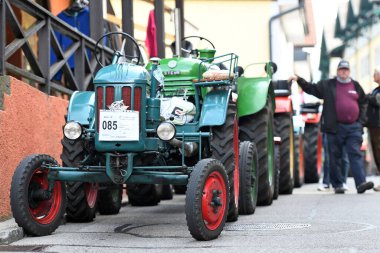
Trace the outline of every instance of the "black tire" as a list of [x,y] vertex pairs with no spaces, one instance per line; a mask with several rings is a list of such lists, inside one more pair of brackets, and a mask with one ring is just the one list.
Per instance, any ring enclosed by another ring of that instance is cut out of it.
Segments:
[[264,108],[257,113],[240,118],[239,127],[239,139],[242,141],[250,141],[255,143],[258,151],[259,167],[259,178],[258,201],[258,205],[269,205],[273,202],[274,184],[275,177],[274,168],[274,151],[273,128],[273,109],[271,96],[268,96],[267,102]]
[[[237,220],[239,215],[238,208],[238,197],[236,198],[235,189],[235,182],[234,178],[236,153],[239,152],[234,149],[234,134],[238,135],[237,134],[235,127],[238,127],[235,121],[236,115],[236,104],[230,104],[229,103],[225,122],[223,125],[214,127],[212,129],[212,133],[213,133],[210,145],[211,145],[212,156],[210,157],[222,162],[226,170],[228,176],[229,184],[230,196],[228,212],[227,221],[231,222]],[[238,137],[235,135],[236,141],[238,141]]]
[[[163,185],[157,184],[127,184],[127,191],[129,203],[133,206],[153,206],[158,205],[162,198],[163,190]],[[156,165],[163,166],[167,164],[163,157],[157,157],[146,165]]]
[[111,215],[118,214],[121,208],[122,202],[122,197],[123,189],[122,185],[101,185],[101,187],[105,187],[105,189],[101,189],[98,194],[97,203],[98,210],[101,215]]
[[281,148],[282,144],[275,144],[274,157],[275,155],[275,168],[274,172],[275,174],[274,187],[273,200],[277,200],[279,195],[279,187],[280,181],[279,183],[280,177],[281,158]]
[[258,157],[256,145],[253,142],[245,141],[240,143],[239,152],[239,166],[240,174],[239,181],[240,179],[239,188],[239,213],[244,215],[253,214],[255,211],[257,203],[258,189]]
[[305,161],[305,172],[304,179],[305,183],[318,183],[319,179],[318,170],[318,144],[319,128],[319,124],[306,124],[305,126],[303,140],[304,157],[306,157]]
[[180,195],[186,194],[187,188],[187,186],[185,185],[175,185],[173,187],[176,195],[177,194],[182,194]]
[[294,187],[298,188],[301,187],[304,181],[303,174],[304,176],[304,168],[303,166],[304,162],[303,157],[302,136],[300,136],[300,134],[295,133],[295,140],[294,144],[295,150],[295,154],[294,173]]
[[195,239],[205,241],[214,239],[218,237],[223,229],[226,221],[228,211],[229,199],[228,179],[225,168],[222,163],[214,159],[203,159],[196,164],[190,176],[187,188],[185,207],[186,219],[190,233]]
[[294,186],[293,176],[294,170],[294,162],[295,158],[294,145],[294,131],[292,115],[291,113],[281,113],[279,114],[275,114],[274,119],[274,126],[275,124],[274,132],[275,136],[281,137],[280,160],[281,161],[280,165],[279,188],[279,194],[292,194]]
[[[68,221],[75,222],[90,222],[95,218],[96,214],[96,203],[98,188],[98,183],[76,182],[67,182],[66,185],[67,194],[67,198],[66,217]],[[63,166],[74,167],[78,167],[85,156],[86,152],[83,141],[80,139],[72,141],[64,137],[61,142],[63,147],[63,151],[61,155],[61,158],[63,162]]]
[[43,200],[37,197],[36,193],[41,190],[48,190],[48,185],[47,181],[48,171],[40,168],[43,163],[58,164],[55,159],[47,155],[43,155],[31,155],[22,160],[15,171],[12,179],[10,191],[10,202],[13,216],[17,224],[24,229],[26,234],[34,236],[44,236],[53,233],[62,222],[66,206],[66,192],[64,183],[56,180],[53,190],[51,198]]
[[173,189],[171,185],[163,185],[162,188],[162,195],[161,200],[172,200],[173,198]]
[[162,185],[150,184],[127,184],[127,190],[129,202],[132,206],[154,206],[158,204],[160,202],[162,194]]

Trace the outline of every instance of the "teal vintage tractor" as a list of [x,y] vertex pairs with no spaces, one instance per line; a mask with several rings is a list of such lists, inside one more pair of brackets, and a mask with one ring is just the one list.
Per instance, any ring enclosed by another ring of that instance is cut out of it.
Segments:
[[[94,79],[94,91],[77,91],[72,94],[68,107],[67,122],[63,128],[64,136],[63,140],[62,167],[49,155],[39,154],[26,157],[15,170],[11,186],[11,207],[15,220],[27,234],[38,236],[52,234],[61,223],[64,213],[69,220],[80,222],[94,220],[97,200],[103,208],[102,213],[117,213],[119,208],[121,185],[126,184],[154,191],[145,185],[187,185],[185,209],[188,228],[192,236],[198,240],[210,240],[219,236],[228,217],[231,221],[237,219],[239,194],[239,165],[238,122],[236,114],[236,105],[231,96],[231,89],[236,80],[233,70],[237,63],[237,55],[231,54],[214,58],[211,50],[200,51],[200,57],[196,59],[187,59],[177,58],[161,60],[153,58],[148,71],[140,65],[141,56],[124,55],[123,50],[114,50],[112,63],[99,69]],[[241,158],[242,168],[247,164],[253,165],[253,148],[251,143],[242,143],[242,150],[248,153]],[[137,42],[128,34],[116,32],[107,34],[98,40],[98,44],[106,37],[121,36],[124,42],[130,39],[138,49]],[[218,59],[231,66],[230,71],[215,71]],[[264,107],[272,108],[272,103],[264,103]],[[152,196],[151,202],[158,201],[156,197]],[[261,130],[267,135],[265,125]]]
[[[258,159],[258,164],[257,171],[253,173],[251,178],[253,190],[252,191],[251,199],[255,204],[264,205],[270,205],[276,195],[275,188],[275,184],[278,174],[275,170],[274,146],[274,126],[273,120],[275,108],[275,99],[272,81],[272,75],[276,72],[277,68],[276,64],[270,62],[268,63],[257,63],[248,65],[242,72],[246,74],[238,79],[238,103],[239,129],[239,139],[242,141],[249,141],[255,143],[257,147]],[[247,67],[257,66],[261,69],[264,64],[265,75],[260,75],[248,76],[247,71]]]

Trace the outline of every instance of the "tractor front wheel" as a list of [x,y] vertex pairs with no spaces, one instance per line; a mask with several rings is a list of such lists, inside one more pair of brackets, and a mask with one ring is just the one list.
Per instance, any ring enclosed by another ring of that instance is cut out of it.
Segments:
[[43,164],[48,164],[57,165],[55,159],[47,155],[31,155],[22,160],[16,169],[12,179],[10,194],[10,202],[13,215],[17,224],[24,229],[25,233],[34,236],[41,236],[48,235],[55,231],[62,221],[66,205],[66,193],[64,183],[56,181],[51,192],[48,191],[49,184],[48,177],[48,170],[43,168]]
[[239,168],[240,172],[239,197],[239,213],[244,215],[249,214],[254,214],[257,202],[258,190],[258,158],[256,145],[253,142],[245,141],[240,144],[239,153]]
[[195,239],[204,241],[214,239],[218,237],[223,229],[226,221],[229,201],[228,178],[224,166],[218,161],[214,159],[203,159],[196,164],[191,174],[187,187],[185,207],[186,219],[189,231]]

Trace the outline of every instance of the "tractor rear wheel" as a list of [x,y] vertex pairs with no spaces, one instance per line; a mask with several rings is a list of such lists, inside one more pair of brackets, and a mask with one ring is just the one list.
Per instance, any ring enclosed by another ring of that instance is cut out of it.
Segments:
[[162,193],[161,200],[172,200],[173,198],[173,189],[172,185],[163,185],[162,188]]
[[302,186],[304,179],[304,164],[303,155],[302,134],[300,133],[295,133],[295,154],[294,173],[294,187],[298,188]]
[[239,128],[239,139],[242,141],[251,141],[255,143],[258,151],[259,167],[258,205],[270,205],[273,200],[274,186],[275,176],[274,169],[274,150],[273,127],[273,112],[272,99],[269,95],[265,107],[261,110],[253,115],[251,115],[240,118]]
[[[163,185],[159,184],[127,184],[127,191],[129,203],[133,206],[153,206],[158,205],[162,198],[163,192]],[[163,166],[167,164],[163,157],[157,157],[152,160],[147,159],[144,165]]]
[[274,160],[275,166],[274,173],[275,177],[274,182],[274,187],[273,200],[277,200],[279,195],[279,187],[280,181],[279,183],[280,177],[281,158],[281,144],[275,144],[274,152],[274,156],[275,162]]
[[34,236],[44,236],[53,233],[61,223],[65,211],[66,203],[66,192],[64,182],[56,181],[50,197],[46,195],[49,185],[47,169],[42,168],[43,163],[58,165],[55,159],[47,155],[31,155],[22,160],[16,169],[12,179],[10,191],[10,202],[13,215],[16,222],[19,226],[23,228],[26,234]]
[[293,189],[294,185],[293,179],[294,163],[295,158],[294,145],[294,133],[293,122],[291,113],[283,113],[279,114],[275,114],[274,121],[275,126],[274,131],[275,136],[281,137],[280,160],[281,161],[280,166],[279,189],[279,194],[292,194]]
[[127,184],[127,190],[129,202],[132,206],[154,206],[158,204],[160,202],[162,194],[162,185],[150,184]]
[[240,174],[239,181],[240,179],[239,192],[239,214],[247,215],[248,214],[253,214],[255,211],[257,202],[258,186],[258,158],[256,145],[253,142],[245,141],[240,144],[239,153],[239,166]]
[[[95,218],[96,214],[96,206],[98,191],[98,183],[80,182],[66,182],[67,196],[67,200],[66,217],[68,221],[75,222],[90,222]],[[63,147],[63,151],[61,155],[61,158],[63,162],[63,166],[72,167],[76,167],[80,166],[80,162],[84,159],[86,150],[85,152],[84,144],[82,140],[69,140],[65,136],[61,142]]]
[[175,185],[173,186],[175,194],[186,194],[187,188],[187,186],[185,185]]
[[185,206],[186,220],[190,233],[195,239],[205,241],[214,239],[218,237],[223,229],[226,221],[228,210],[229,200],[228,179],[225,168],[221,162],[214,159],[203,159],[196,164],[192,172],[191,172],[187,187]]
[[123,189],[122,185],[100,185],[105,187],[105,189],[98,190],[100,191],[99,192],[97,202],[98,210],[101,215],[109,215],[118,214],[120,210],[121,206]]
[[212,158],[220,161],[224,166],[228,175],[230,196],[228,213],[227,221],[237,221],[239,213],[238,211],[239,189],[239,183],[238,152],[238,125],[236,115],[236,105],[231,103],[228,107],[225,124],[219,126],[213,127],[212,132],[213,133],[211,142]]
[[305,172],[304,179],[305,183],[318,183],[319,179],[318,167],[320,166],[318,159],[322,159],[317,156],[322,154],[318,150],[320,145],[318,140],[320,137],[319,128],[319,124],[305,124],[303,144],[304,150],[304,157],[306,157],[305,162]]

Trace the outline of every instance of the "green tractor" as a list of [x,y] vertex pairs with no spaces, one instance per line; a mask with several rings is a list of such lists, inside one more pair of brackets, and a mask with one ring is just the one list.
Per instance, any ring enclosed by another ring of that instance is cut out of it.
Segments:
[[[99,69],[94,79],[94,91],[77,91],[72,94],[68,107],[67,122],[63,128],[64,136],[63,141],[62,166],[51,156],[43,154],[31,155],[22,160],[16,169],[11,184],[11,207],[15,220],[28,235],[41,236],[51,234],[61,224],[64,213],[70,221],[85,222],[94,220],[97,202],[101,214],[110,214],[119,212],[122,185],[126,184],[135,190],[134,200],[141,201],[141,196],[150,197],[144,203],[154,204],[159,201],[156,185],[187,185],[185,208],[187,224],[191,235],[198,240],[211,240],[219,236],[227,220],[236,221],[241,205],[253,204],[245,202],[251,193],[239,179],[240,169],[249,174],[256,165],[254,144],[244,141],[239,149],[237,107],[232,98],[232,88],[238,78],[233,71],[237,64],[237,55],[229,54],[219,57],[213,57],[215,50],[199,50],[199,58],[152,59],[147,71],[140,63],[142,55],[134,56],[125,55],[123,50],[114,50],[112,63]],[[265,121],[271,118],[265,117],[259,125],[263,140],[259,139],[258,143],[272,143],[265,137],[272,129]],[[121,36],[123,44],[130,39],[138,49],[137,42],[128,34],[116,32],[106,34],[98,40],[97,45],[106,37]],[[219,60],[230,66],[230,71],[214,71]],[[273,102],[263,104],[266,115],[272,112]],[[243,200],[239,202],[239,187],[245,188]],[[268,188],[269,175],[265,173],[264,178]],[[268,191],[267,195],[272,194],[267,188],[260,191]]]
[[[246,74],[238,79],[238,100],[239,132],[239,139],[242,141],[249,141],[255,143],[257,147],[258,157],[258,171],[253,175],[252,182],[257,182],[252,195],[253,197],[257,196],[257,199],[252,199],[260,205],[270,205],[278,194],[275,185],[278,179],[278,174],[275,165],[275,157],[274,152],[275,148],[274,139],[274,124],[273,120],[275,108],[275,98],[274,91],[271,79],[277,68],[276,64],[271,62],[267,63],[256,63],[248,65],[242,72]],[[253,66],[261,66],[264,65],[265,72],[265,76],[257,76],[253,77],[247,76],[247,68]]]

